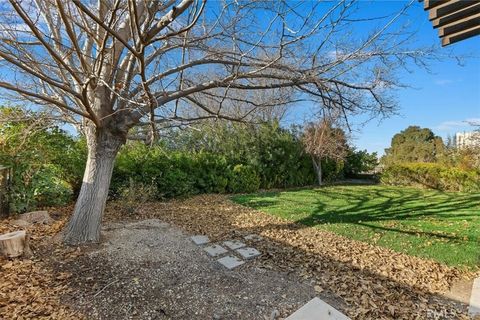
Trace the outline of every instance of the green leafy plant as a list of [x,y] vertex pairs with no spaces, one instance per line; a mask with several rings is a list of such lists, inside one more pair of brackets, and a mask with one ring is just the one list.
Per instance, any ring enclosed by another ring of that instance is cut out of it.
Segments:
[[447,191],[480,192],[480,172],[477,170],[464,170],[454,167],[448,167],[440,164],[430,163],[403,163],[387,167],[383,172],[381,178],[381,183],[392,185],[411,185]]
[[260,178],[253,168],[251,166],[240,164],[233,167],[233,177],[230,183],[229,188],[233,193],[246,193],[253,192],[258,190],[260,185]]

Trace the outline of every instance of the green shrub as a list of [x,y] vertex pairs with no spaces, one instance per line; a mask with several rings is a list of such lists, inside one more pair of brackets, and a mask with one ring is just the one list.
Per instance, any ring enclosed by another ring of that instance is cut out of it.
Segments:
[[228,123],[220,121],[207,122],[195,125],[200,130],[179,130],[172,133],[167,139],[166,148],[170,151],[176,151],[190,153],[203,152],[223,157],[230,168],[238,164],[250,165],[256,171],[260,178],[260,187],[266,189],[302,186],[314,183],[315,175],[310,158],[304,152],[299,137],[301,132],[295,127],[287,129],[282,127],[276,122],[254,125],[235,123]]
[[157,198],[168,198],[206,193],[223,193],[227,191],[227,187],[232,176],[230,167],[224,156],[206,152],[167,151],[163,146],[149,147],[139,143],[131,143],[123,148],[117,159],[112,179],[111,190],[113,196],[118,198],[120,189],[132,179],[136,182],[144,184],[155,184],[157,191]]
[[251,166],[240,164],[233,167],[233,176],[230,183],[229,190],[234,193],[245,193],[254,192],[258,190],[260,186],[260,178],[253,168]]
[[440,164],[430,163],[404,163],[388,166],[383,172],[381,176],[381,182],[385,184],[394,185],[408,185],[421,186],[440,190],[451,191],[476,192],[480,192],[480,172],[475,170],[464,170],[454,167],[447,167]]
[[342,161],[337,161],[329,159],[323,159],[321,163],[323,180],[327,182],[332,182],[338,179],[343,178],[344,170],[344,162]]
[[33,210],[38,207],[63,205],[71,201],[73,193],[71,185],[66,181],[61,178],[61,169],[52,165],[46,165],[35,172],[24,171],[13,175],[13,179],[8,198],[11,212],[23,212]]
[[84,141],[71,136],[46,117],[38,114],[33,114],[15,107],[0,107],[0,117],[2,121],[0,125],[0,164],[11,168],[12,175],[10,185],[10,191],[8,197],[12,213],[32,210],[39,206],[63,205],[72,200],[74,195],[80,188],[86,157],[86,147]]

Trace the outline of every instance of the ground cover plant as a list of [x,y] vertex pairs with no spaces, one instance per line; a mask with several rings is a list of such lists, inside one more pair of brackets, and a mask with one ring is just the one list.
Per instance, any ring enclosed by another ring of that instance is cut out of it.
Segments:
[[235,202],[290,220],[342,235],[352,239],[366,242],[420,257],[430,258],[448,265],[466,267],[476,269],[479,265],[478,242],[480,238],[480,194],[444,192],[406,187],[376,186],[330,186],[321,188],[289,191],[259,193],[232,197]]

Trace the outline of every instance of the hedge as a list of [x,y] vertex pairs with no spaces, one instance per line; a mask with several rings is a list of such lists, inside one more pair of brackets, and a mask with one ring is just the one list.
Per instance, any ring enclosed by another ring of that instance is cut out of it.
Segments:
[[448,167],[440,164],[432,163],[404,163],[389,166],[382,172],[381,179],[382,183],[390,185],[406,185],[419,186],[446,191],[476,192],[480,192],[480,170],[464,170],[454,167]]

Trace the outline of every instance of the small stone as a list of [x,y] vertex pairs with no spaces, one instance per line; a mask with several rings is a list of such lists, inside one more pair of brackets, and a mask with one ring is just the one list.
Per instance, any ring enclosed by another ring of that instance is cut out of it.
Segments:
[[238,249],[246,246],[247,245],[239,241],[235,240],[229,240],[224,242],[223,243],[223,244],[232,250]]
[[276,310],[273,310],[270,316],[270,320],[275,320],[280,317],[280,313],[279,311],[275,309]]
[[205,251],[211,256],[216,256],[221,255],[228,252],[226,249],[219,245],[215,244],[204,248]]
[[200,235],[196,235],[189,238],[197,245],[201,245],[209,243],[210,241],[208,237],[209,236]]
[[231,256],[226,256],[217,260],[217,262],[218,262],[230,270],[241,265],[246,263],[237,257],[233,256],[229,255]]
[[246,259],[251,259],[256,257],[260,255],[261,253],[257,250],[254,248],[248,247],[244,247],[246,248],[241,248],[236,250],[236,252]]
[[315,284],[314,289],[316,293],[320,293],[324,291],[324,289],[318,285],[316,285]]
[[255,241],[258,241],[263,240],[263,237],[259,235],[255,234],[250,234],[244,237],[245,240]]

